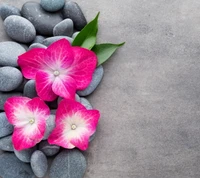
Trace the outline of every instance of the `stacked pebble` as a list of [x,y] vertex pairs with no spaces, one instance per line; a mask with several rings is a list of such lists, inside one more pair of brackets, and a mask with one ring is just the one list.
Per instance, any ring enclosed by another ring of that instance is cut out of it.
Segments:
[[[48,164],[47,157],[54,156],[55,158],[50,169],[50,178],[61,177],[72,177],[79,178],[83,177],[86,167],[86,160],[82,153],[78,149],[68,150],[61,150],[59,146],[48,144],[47,139],[49,135],[55,126],[55,109],[62,98],[58,98],[55,102],[48,103],[52,113],[47,121],[47,128],[42,142],[33,148],[21,151],[20,152],[14,149],[12,143],[12,138],[13,126],[9,124],[4,111],[4,104],[7,99],[12,96],[25,96],[31,98],[37,97],[34,80],[26,80],[22,74],[17,63],[18,56],[33,48],[45,48],[54,42],[60,39],[65,38],[71,43],[76,36],[84,27],[87,23],[85,18],[78,4],[72,1],[58,0],[41,0],[41,3],[33,2],[28,2],[23,5],[21,11],[16,7],[5,4],[0,6],[0,15],[4,23],[6,34],[14,41],[0,42],[0,125],[0,150],[5,151],[0,157],[0,177],[16,177],[25,178],[44,177],[48,168]],[[99,66],[95,71],[90,85],[84,91],[77,91],[76,100],[85,106],[88,110],[93,108],[88,99],[78,96],[88,96],[95,90],[101,81],[103,76],[103,67]],[[90,141],[94,139],[95,134],[91,136]]]

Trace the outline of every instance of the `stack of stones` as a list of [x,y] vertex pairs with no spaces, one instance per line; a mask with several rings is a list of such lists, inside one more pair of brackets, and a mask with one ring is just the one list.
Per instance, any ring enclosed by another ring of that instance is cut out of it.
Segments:
[[[25,96],[31,98],[37,97],[34,80],[28,80],[24,78],[17,63],[18,56],[33,48],[45,48],[54,42],[60,39],[65,38],[71,43],[80,30],[82,30],[87,23],[83,13],[77,3],[70,1],[65,2],[65,0],[41,0],[41,3],[32,2],[28,2],[23,5],[21,10],[13,6],[5,4],[0,5],[0,15],[4,23],[6,33],[13,41],[0,42],[0,148],[3,152],[0,156],[0,177],[7,178],[26,178],[43,177],[47,174],[48,164],[48,157],[54,157],[49,173],[49,178],[58,178],[62,177],[69,178],[82,178],[86,169],[86,161],[82,152],[77,149],[69,150],[63,149],[58,146],[48,144],[47,139],[50,133],[55,126],[55,112],[58,105],[62,98],[47,103],[51,110],[51,115],[47,123],[47,129],[43,140],[33,148],[21,151],[14,150],[11,139],[13,130],[13,126],[9,124],[4,111],[4,104],[7,99],[12,96]],[[88,87],[82,91],[77,91],[76,100],[84,105],[88,109],[93,109],[89,101],[85,97],[91,94],[96,89],[103,77],[103,67],[99,66],[94,72],[92,81]],[[90,137],[90,142],[94,137],[94,135]]]

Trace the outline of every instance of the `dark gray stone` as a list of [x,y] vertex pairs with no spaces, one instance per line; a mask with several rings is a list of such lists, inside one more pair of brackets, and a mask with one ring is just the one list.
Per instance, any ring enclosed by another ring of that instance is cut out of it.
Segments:
[[0,110],[4,110],[4,105],[7,99],[13,96],[22,96],[23,94],[19,92],[5,93],[0,92]]
[[15,149],[14,148],[14,152],[17,158],[23,162],[28,163],[30,162],[31,158],[31,156],[36,149],[36,146],[34,147],[20,151],[19,151]]
[[15,155],[16,154],[10,153],[4,153],[0,155],[0,177],[5,178],[35,178],[35,176],[29,164],[24,163],[18,159]]
[[20,11],[17,7],[6,4],[2,4],[1,6],[0,4],[0,15],[3,20],[5,20],[8,16],[13,15],[21,16],[21,15]]
[[82,153],[78,150],[76,149],[72,149],[74,150],[64,150],[56,156],[51,165],[49,177],[52,178],[83,178],[83,176],[85,172],[87,164],[85,158]]
[[47,171],[48,167],[48,163],[47,158],[43,152],[39,150],[37,150],[34,152],[33,153],[31,157],[31,162],[30,160],[31,167],[35,175],[40,178],[44,177]]
[[4,137],[0,139],[0,150],[13,152],[14,150],[12,142],[12,135],[11,135]]
[[12,127],[14,126],[9,123],[7,118],[5,112],[1,112],[3,113],[0,113],[0,138],[7,136],[11,134],[12,134],[14,128]]
[[97,87],[101,81],[103,77],[104,71],[102,65],[98,66],[100,67],[97,67],[93,74],[91,83],[89,85],[85,90],[81,90],[77,91],[77,94],[80,96],[87,96],[91,94]]
[[73,33],[72,38],[75,39],[76,37],[80,32],[81,31],[76,31],[78,32]]
[[19,44],[15,42],[9,41],[5,41],[7,42],[0,42],[0,65],[3,66],[11,66],[15,67],[18,66],[17,62],[18,56],[26,52],[26,50]]
[[28,50],[30,50],[34,48],[48,48],[46,46],[40,43],[34,43],[30,45]]
[[31,98],[37,97],[37,94],[35,86],[35,80],[30,80],[25,84],[24,89],[24,93],[23,91],[24,96]]
[[74,27],[78,30],[82,30],[87,23],[86,19],[81,9],[78,5],[78,4],[72,1],[67,1],[65,4],[65,5],[63,9],[63,14],[64,18],[70,18],[74,23]]
[[50,112],[51,114],[55,115],[57,110],[58,109],[51,109]]
[[45,38],[45,37],[40,35],[36,35],[35,39],[34,39],[33,43],[42,43]]
[[11,91],[17,88],[22,82],[23,80],[23,76],[19,69],[12,67],[10,67],[6,66],[8,67],[1,67],[0,70],[0,91],[5,92]]
[[53,30],[53,35],[56,36],[67,36],[71,37],[73,33],[74,28],[73,21],[70,19],[66,19],[56,25]]
[[14,90],[16,92],[23,92],[25,84],[27,83],[28,79],[27,79],[23,77],[23,81],[22,82],[19,86],[19,87]]
[[93,108],[91,104],[86,98],[80,97],[80,103],[84,106],[85,106],[86,109],[90,110],[94,109]]
[[46,130],[44,136],[42,140],[47,140],[47,139],[52,131],[55,127],[55,116],[56,115],[52,114],[50,116],[46,121]]
[[57,36],[53,37],[50,37],[43,40],[43,44],[46,46],[48,46],[53,43],[59,40],[64,38],[65,39],[69,41],[70,43],[71,44],[73,40],[72,38],[65,36]]
[[62,9],[65,3],[65,0],[41,0],[41,1],[40,3],[43,9],[50,12],[54,12],[59,10]]
[[96,135],[96,131],[94,134],[90,136],[89,141],[89,142],[93,141]]
[[46,12],[40,5],[39,3],[33,2],[28,2],[24,4],[21,11],[22,16],[28,19],[34,25],[36,30],[40,35],[44,35],[51,36],[53,35],[53,30],[54,26],[63,20],[60,13],[59,12],[53,13]]
[[49,144],[48,141],[44,140],[46,141],[41,141],[39,144],[39,150],[40,150],[47,156],[53,156],[59,152],[60,148],[60,146]]
[[4,20],[5,30],[8,36],[14,40],[20,42],[24,43],[28,43],[34,40],[34,39],[36,35],[36,31],[32,23],[28,20],[22,17],[14,15],[11,15]]

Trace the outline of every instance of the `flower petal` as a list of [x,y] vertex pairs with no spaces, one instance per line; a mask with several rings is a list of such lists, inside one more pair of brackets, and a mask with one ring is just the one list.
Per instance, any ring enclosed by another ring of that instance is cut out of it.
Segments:
[[38,96],[42,99],[46,101],[52,101],[56,99],[57,97],[57,96],[53,91],[52,89],[53,79],[54,81],[53,77],[53,73],[52,75],[46,72],[41,71],[36,74],[36,89]]
[[89,140],[89,136],[87,134],[83,134],[78,137],[76,138],[75,136],[74,138],[70,140],[71,144],[80,149],[81,150],[86,150],[88,147]]
[[23,54],[18,57],[18,65],[21,67],[22,71],[23,74],[25,78],[30,79],[35,79],[35,77],[36,73],[44,67],[45,67],[45,62],[44,64],[45,57],[44,59],[45,49],[40,48],[36,48],[31,50]]

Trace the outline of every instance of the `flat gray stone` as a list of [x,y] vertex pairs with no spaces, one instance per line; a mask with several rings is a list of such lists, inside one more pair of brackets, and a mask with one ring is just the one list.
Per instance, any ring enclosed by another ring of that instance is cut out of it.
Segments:
[[0,42],[0,66],[11,66],[15,67],[19,65],[17,63],[18,57],[18,56],[26,52],[26,50],[19,44],[15,42],[9,41],[5,41],[7,42]]
[[70,19],[66,19],[62,21],[55,26],[53,30],[53,35],[56,36],[67,36],[71,37],[73,33],[74,29],[73,21]]
[[8,67],[9,66],[5,67],[1,67],[0,70],[0,91],[5,92],[11,91],[19,87],[19,86],[22,82],[23,80],[23,76],[21,72],[21,71],[16,68],[12,67]]
[[40,3],[43,9],[50,12],[54,12],[59,10],[62,9],[65,3],[65,0],[41,0],[41,1]]
[[1,6],[0,4],[0,15],[3,20],[5,20],[8,16],[12,15],[16,15],[21,16],[21,15],[20,11],[17,7],[6,4],[2,4]]
[[29,164],[24,163],[18,159],[15,155],[16,154],[10,153],[4,153],[0,155],[0,177],[5,178],[35,178],[35,176]]
[[7,118],[5,112],[1,112],[3,113],[0,113],[0,138],[7,136],[11,134],[12,134],[14,128],[12,127],[14,126],[9,123]]
[[77,91],[77,94],[80,96],[87,96],[91,94],[91,93],[95,91],[95,90],[100,83],[103,77],[104,71],[102,65],[98,66],[100,67],[97,67],[93,74],[91,83],[89,85],[86,89]]
[[17,158],[23,162],[28,163],[30,162],[31,158],[31,156],[36,149],[36,146],[34,146],[34,147],[20,151],[19,151],[15,149],[14,148],[14,152]]
[[43,44],[46,46],[48,46],[53,43],[59,40],[64,38],[65,39],[69,41],[70,43],[71,44],[73,40],[72,38],[65,36],[57,36],[53,37],[50,37],[43,40]]
[[47,157],[45,155],[42,151],[38,150],[37,150],[34,152],[33,153],[31,157],[31,162],[30,160],[31,167],[35,175],[40,178],[44,177],[47,171],[48,167]]
[[12,142],[12,135],[10,135],[5,137],[4,137],[0,139],[0,150],[6,151],[13,152],[14,150]]
[[29,50],[30,50],[34,48],[48,48],[46,46],[40,43],[32,43],[29,47],[28,51]]
[[42,140],[47,140],[50,134],[55,127],[55,115],[53,114],[52,113],[46,121],[46,130],[44,136]]
[[43,152],[46,156],[52,156],[56,155],[59,151],[60,150],[60,146],[49,144],[47,140],[43,140],[45,141],[41,141],[39,144],[39,150]]
[[85,106],[86,109],[90,110],[94,109],[93,108],[91,104],[86,98],[80,97],[80,103],[84,106]]
[[4,22],[5,30],[8,36],[14,40],[18,42],[27,43],[28,43],[34,40],[36,35],[36,31],[32,23],[28,20],[20,16],[12,15],[8,17],[4,20]]
[[52,178],[83,178],[83,176],[86,170],[87,165],[86,160],[82,153],[78,150],[76,149],[72,149],[74,150],[64,150],[56,156],[51,165],[49,177]]
[[23,93],[24,95],[25,96],[31,98],[37,97],[37,94],[35,84],[35,80],[30,80],[25,84],[24,89]]

